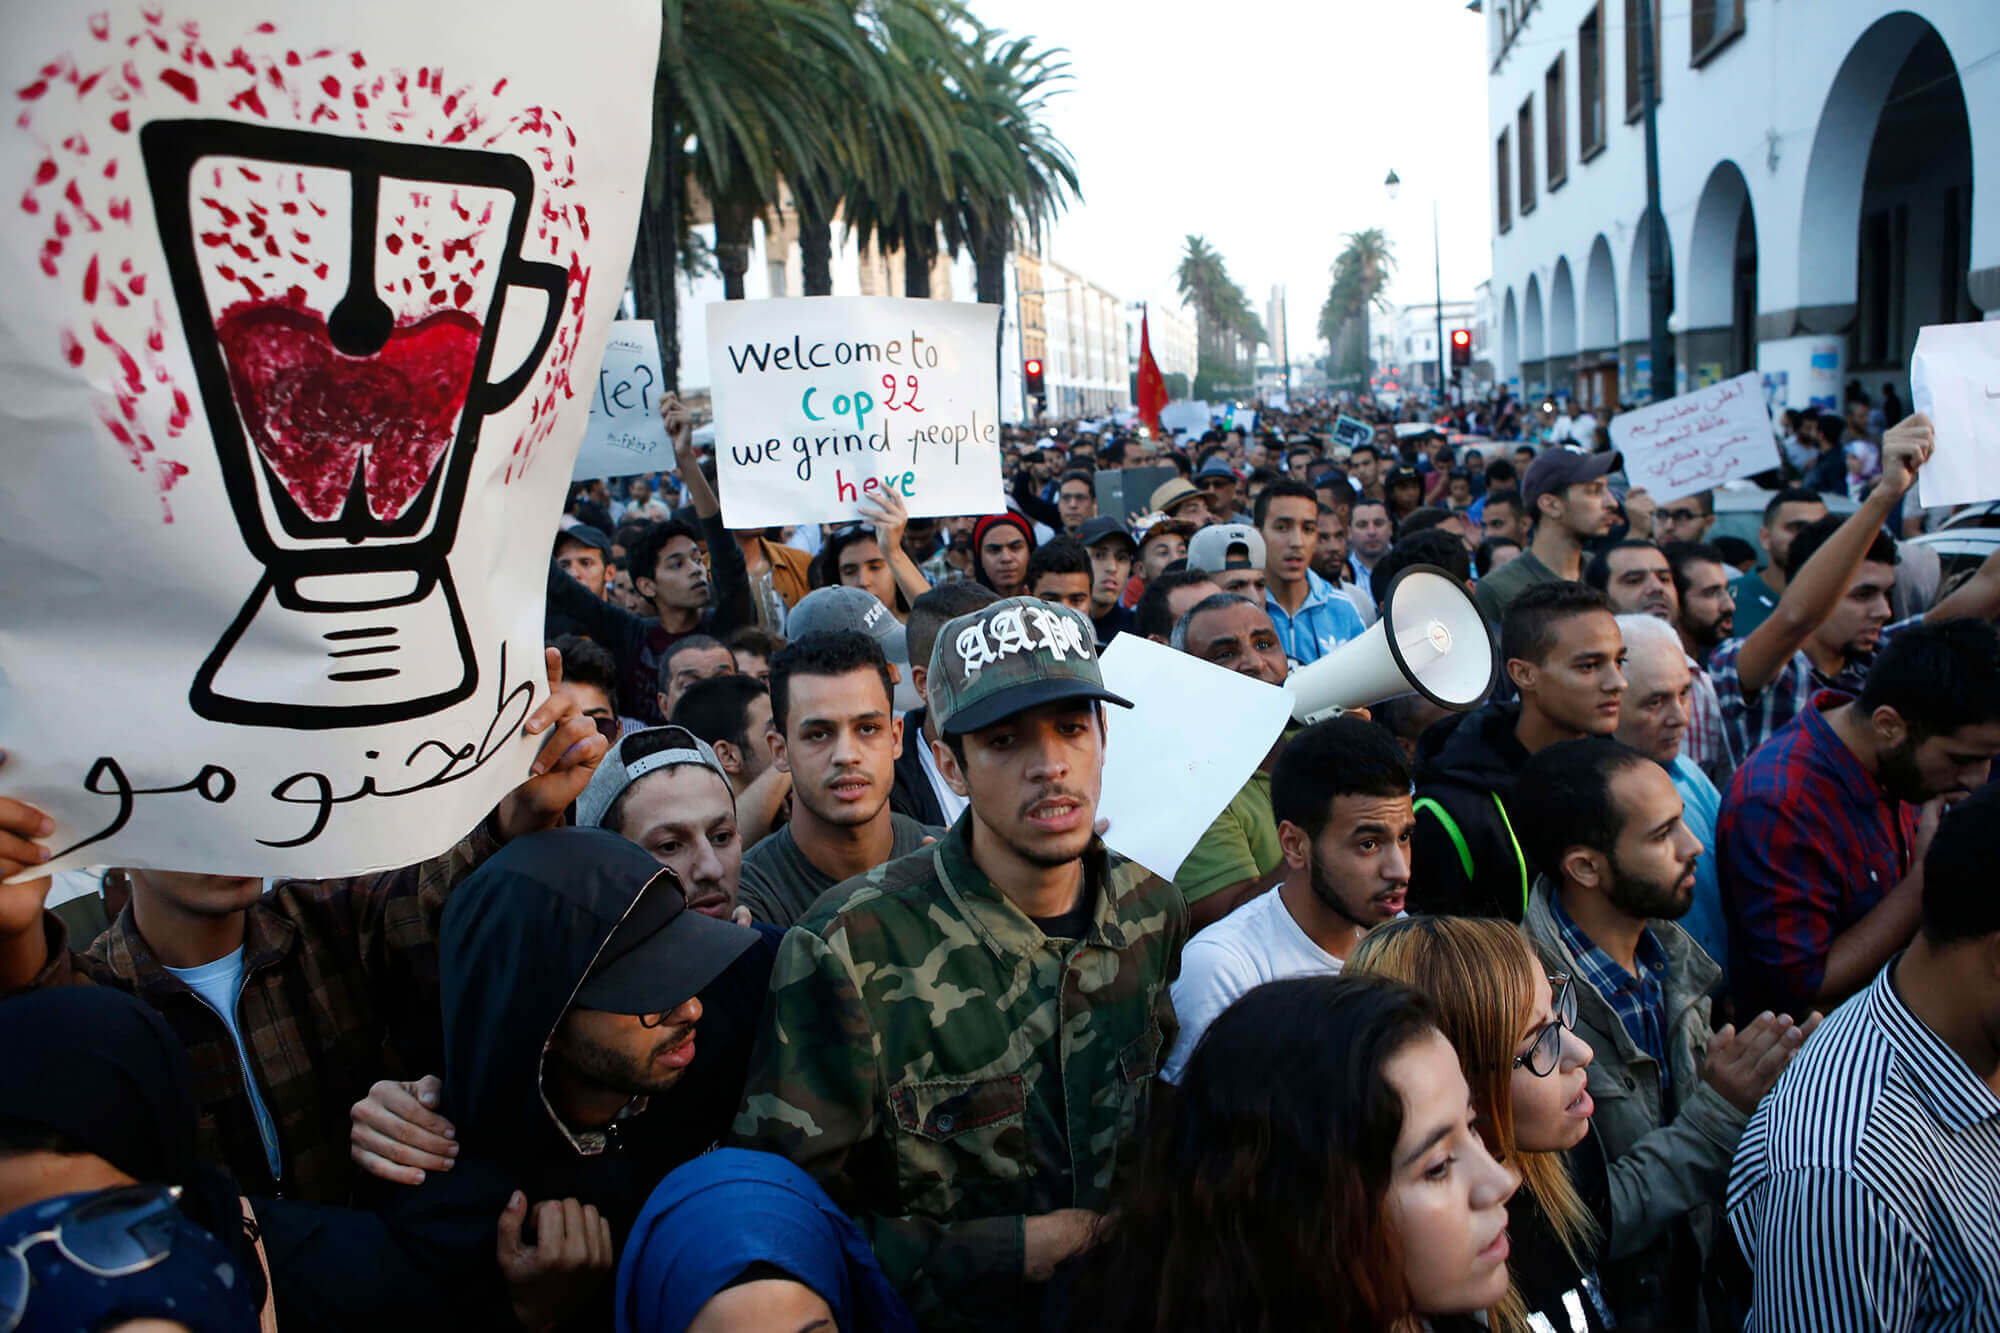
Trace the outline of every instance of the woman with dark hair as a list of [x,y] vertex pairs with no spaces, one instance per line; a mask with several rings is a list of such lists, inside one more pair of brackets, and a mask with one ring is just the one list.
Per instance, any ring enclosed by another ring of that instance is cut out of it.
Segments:
[[1023,515],[1010,510],[1003,513],[982,517],[975,526],[973,534],[974,578],[1003,598],[1027,594],[1027,561],[1036,545],[1033,526]]
[[1441,1028],[1457,1052],[1479,1116],[1479,1130],[1489,1149],[1519,1173],[1523,1185],[1510,1210],[1512,1288],[1489,1314],[1489,1328],[1504,1333],[1547,1327],[1594,1333],[1613,1326],[1596,1274],[1602,1229],[1596,1218],[1610,1213],[1603,1151],[1589,1131],[1593,1102],[1585,1087],[1594,1052],[1573,1030],[1577,1005],[1567,978],[1549,979],[1518,927],[1496,919],[1417,916],[1386,923],[1365,935],[1344,969],[1344,975],[1381,977],[1414,986],[1435,1006]]
[[1272,982],[1248,992],[1213,1022],[1186,1067],[1179,1092],[1148,1129],[1139,1173],[1100,1231],[1100,1244],[1084,1261],[1069,1327],[1094,1333],[1259,1333],[1305,1327],[1347,1333],[1441,1329],[1498,1303],[1508,1289],[1507,1201],[1518,1179],[1492,1159],[1479,1135],[1465,1078],[1427,1000],[1407,987],[1383,980],[1317,976]]

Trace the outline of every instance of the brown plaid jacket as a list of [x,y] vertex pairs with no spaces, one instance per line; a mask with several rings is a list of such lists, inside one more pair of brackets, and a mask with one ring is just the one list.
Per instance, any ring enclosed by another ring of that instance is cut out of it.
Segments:
[[447,896],[500,845],[490,818],[440,857],[396,870],[344,880],[280,880],[248,910],[239,1024],[254,1076],[277,1128],[285,1179],[273,1181],[244,1080],[245,1072],[226,1025],[195,992],[167,972],[139,933],[129,906],[86,953],[71,952],[60,919],[44,913],[50,959],[31,987],[95,982],[125,988],[157,1010],[181,1037],[194,1065],[200,1113],[198,1147],[204,1159],[232,1171],[244,1193],[337,1204],[349,1201],[349,1109],[381,1077],[407,1078],[443,1069],[436,935]]

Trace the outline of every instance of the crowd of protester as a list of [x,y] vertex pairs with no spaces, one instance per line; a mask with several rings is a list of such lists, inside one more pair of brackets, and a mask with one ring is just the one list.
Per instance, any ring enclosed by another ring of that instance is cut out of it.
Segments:
[[[1604,421],[1504,396],[1429,413],[1346,399],[1180,436],[1103,421],[1008,431],[999,513],[916,518],[888,491],[848,525],[729,531],[684,404],[665,401],[675,473],[575,487],[553,540],[546,588],[549,698],[524,724],[539,754],[507,799],[434,860],[361,879],[305,881],[111,867],[0,886],[0,1329],[1073,1330],[1982,1330],[2000,1317],[2000,800],[1988,778],[2000,740],[2000,556],[1947,586],[1904,560],[1900,538],[1935,522],[1908,495],[1938,441],[1899,405],[1784,414],[1756,552],[1718,532],[1714,493],[1657,502],[1625,482]],[[1415,693],[1284,732],[1168,881],[1107,849],[1097,809],[1108,743],[1194,752],[1229,716],[1189,716],[1179,734],[1123,733],[1097,655],[1127,633],[1273,686],[1368,632],[1402,571],[1421,565],[1463,583],[1489,625],[1499,670],[1490,698],[1455,713]],[[34,872],[54,828],[0,770],[0,878]],[[1336,443],[1336,416],[1361,419],[1371,438]]]

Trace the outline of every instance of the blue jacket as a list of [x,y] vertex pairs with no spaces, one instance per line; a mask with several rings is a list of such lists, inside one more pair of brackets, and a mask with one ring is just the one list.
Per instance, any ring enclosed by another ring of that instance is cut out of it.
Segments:
[[1310,664],[1342,643],[1360,636],[1366,628],[1352,603],[1331,584],[1315,572],[1307,570],[1308,595],[1296,614],[1288,614],[1267,588],[1266,606],[1288,657],[1296,667]]

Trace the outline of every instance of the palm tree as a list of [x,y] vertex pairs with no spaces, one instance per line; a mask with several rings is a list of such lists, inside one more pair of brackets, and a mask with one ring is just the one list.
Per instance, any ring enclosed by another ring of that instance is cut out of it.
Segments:
[[[1331,355],[1340,356],[1336,344],[1344,333],[1358,325],[1359,374],[1365,379],[1369,370],[1369,315],[1372,308],[1387,310],[1386,285],[1396,266],[1392,246],[1380,229],[1372,228],[1346,235],[1346,245],[1332,267],[1332,283],[1320,317],[1320,333],[1329,339]],[[1352,366],[1353,357],[1340,358],[1345,365]],[[1350,340],[1350,354],[1355,348]]]

